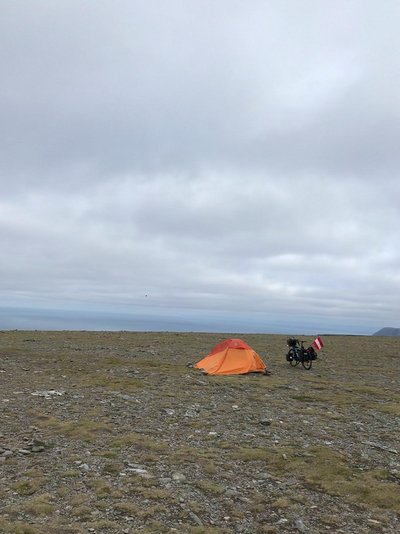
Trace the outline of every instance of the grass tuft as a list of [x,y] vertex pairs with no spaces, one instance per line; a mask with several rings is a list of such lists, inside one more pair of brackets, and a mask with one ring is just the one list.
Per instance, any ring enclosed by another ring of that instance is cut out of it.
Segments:
[[217,496],[221,495],[225,493],[225,487],[211,480],[201,480],[196,483],[197,487],[206,494]]

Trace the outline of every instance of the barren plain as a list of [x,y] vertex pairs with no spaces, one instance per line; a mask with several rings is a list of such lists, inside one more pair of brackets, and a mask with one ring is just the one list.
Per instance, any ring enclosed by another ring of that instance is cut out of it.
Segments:
[[[285,358],[287,336],[267,335],[173,333],[0,331],[0,532],[9,534],[158,533],[253,533],[400,533],[400,339],[382,337],[324,336],[326,345],[310,371],[290,367]],[[272,375],[257,374],[229,377],[208,377],[191,367],[219,342],[229,337],[241,337],[260,354]]]

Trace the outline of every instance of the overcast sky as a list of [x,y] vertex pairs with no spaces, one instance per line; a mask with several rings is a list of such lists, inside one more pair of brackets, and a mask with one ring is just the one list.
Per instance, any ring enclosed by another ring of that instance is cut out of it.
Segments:
[[262,0],[57,0],[0,0],[0,247],[1,328],[92,328],[156,329],[330,333],[371,333],[384,326],[400,327],[399,229],[400,225],[400,31],[400,3],[396,0]]

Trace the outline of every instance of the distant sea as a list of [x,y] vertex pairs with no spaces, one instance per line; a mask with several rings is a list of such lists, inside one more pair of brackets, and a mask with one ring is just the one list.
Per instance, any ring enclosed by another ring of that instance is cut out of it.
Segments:
[[303,335],[334,334],[368,335],[372,332],[352,326],[346,328],[333,324],[318,324],[311,318],[301,324],[284,317],[276,317],[265,314],[228,314],[216,311],[192,310],[167,310],[163,313],[138,312],[124,313],[101,311],[0,307],[0,330],[52,330],[129,331],[179,332],[242,333],[289,334]]
[[82,330],[115,331],[186,331],[195,326],[192,322],[160,315],[110,313],[94,311],[46,309],[20,308],[0,308],[0,330]]

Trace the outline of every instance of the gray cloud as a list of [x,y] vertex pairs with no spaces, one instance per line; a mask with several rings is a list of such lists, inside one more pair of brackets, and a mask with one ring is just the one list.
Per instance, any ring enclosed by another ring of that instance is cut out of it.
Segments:
[[99,312],[162,311],[163,316],[193,314],[193,324],[209,311],[235,325],[268,324],[284,329],[297,328],[365,331],[396,323],[399,311],[398,240],[400,186],[397,179],[399,160],[400,71],[395,51],[400,45],[396,24],[398,2],[340,2],[329,5],[310,0],[303,2],[181,2],[30,2],[2,3],[0,22],[0,66],[4,77],[0,90],[0,134],[3,140],[0,167],[0,241],[3,259],[0,269],[0,287],[7,306],[78,308]]

